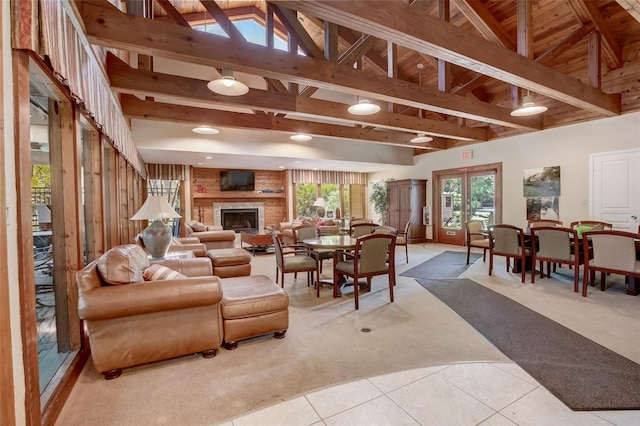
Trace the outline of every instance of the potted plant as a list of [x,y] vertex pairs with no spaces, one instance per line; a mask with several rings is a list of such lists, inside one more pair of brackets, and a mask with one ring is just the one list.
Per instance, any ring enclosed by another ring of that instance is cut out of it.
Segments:
[[390,179],[383,179],[372,184],[371,191],[369,197],[369,201],[373,206],[375,212],[380,215],[380,224],[384,224],[386,220],[387,210],[387,181]]

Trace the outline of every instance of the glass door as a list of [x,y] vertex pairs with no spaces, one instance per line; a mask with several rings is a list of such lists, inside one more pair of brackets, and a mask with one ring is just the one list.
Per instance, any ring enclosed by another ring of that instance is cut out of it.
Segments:
[[501,167],[476,167],[472,170],[467,169],[462,170],[434,172],[439,195],[435,201],[439,219],[436,223],[436,237],[438,242],[447,244],[460,245],[466,245],[465,222],[469,220],[481,220],[486,228],[495,223],[500,212],[497,200]]

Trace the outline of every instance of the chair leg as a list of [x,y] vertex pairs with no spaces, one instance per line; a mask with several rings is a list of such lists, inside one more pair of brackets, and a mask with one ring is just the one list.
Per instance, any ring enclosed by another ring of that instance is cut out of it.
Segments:
[[492,274],[493,264],[493,254],[494,253],[490,252],[489,270],[489,276],[493,275]]
[[601,291],[605,291],[606,278],[606,274],[605,272],[601,272],[601,280],[600,289]]
[[279,272],[279,270],[276,266],[276,275],[275,273],[276,280],[276,284],[278,284]]
[[486,255],[487,249],[485,249],[487,248],[483,249],[483,262],[486,262]]
[[470,261],[470,247],[468,244],[467,249],[467,253],[466,264],[468,265]]
[[358,277],[356,276],[353,277],[354,281],[354,296],[355,310],[358,310],[359,308],[359,288]]
[[[521,269],[521,282],[524,283],[525,283],[526,270],[526,259],[524,258],[522,258]],[[535,267],[532,269],[534,269],[532,273],[535,274]],[[515,262],[515,259],[514,260]]]
[[[579,282],[579,267],[577,264],[575,269],[574,276],[574,292],[578,292]],[[570,267],[573,265],[569,264]]]
[[405,251],[406,259],[406,263],[408,263],[408,244],[405,244]]

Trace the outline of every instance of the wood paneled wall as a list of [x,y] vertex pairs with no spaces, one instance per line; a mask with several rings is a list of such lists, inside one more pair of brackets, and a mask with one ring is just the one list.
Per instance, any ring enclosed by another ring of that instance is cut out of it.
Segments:
[[[191,174],[192,214],[191,219],[200,221],[207,224],[214,224],[213,209],[216,202],[263,202],[265,207],[265,226],[276,225],[287,218],[287,193],[286,171],[255,170],[255,191],[248,192],[240,191],[220,191],[220,169],[198,168],[193,168]],[[257,191],[284,191],[261,193]]]

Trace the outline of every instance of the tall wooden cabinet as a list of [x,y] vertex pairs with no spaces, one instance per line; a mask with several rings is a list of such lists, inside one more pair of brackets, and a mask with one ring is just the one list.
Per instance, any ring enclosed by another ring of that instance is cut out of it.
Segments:
[[423,207],[426,206],[426,186],[427,180],[415,179],[406,179],[404,180],[387,181],[388,202],[387,206],[388,210],[387,224],[399,230],[403,230],[407,221],[411,221],[411,225],[407,239],[409,244],[426,242],[426,226],[423,221]]

